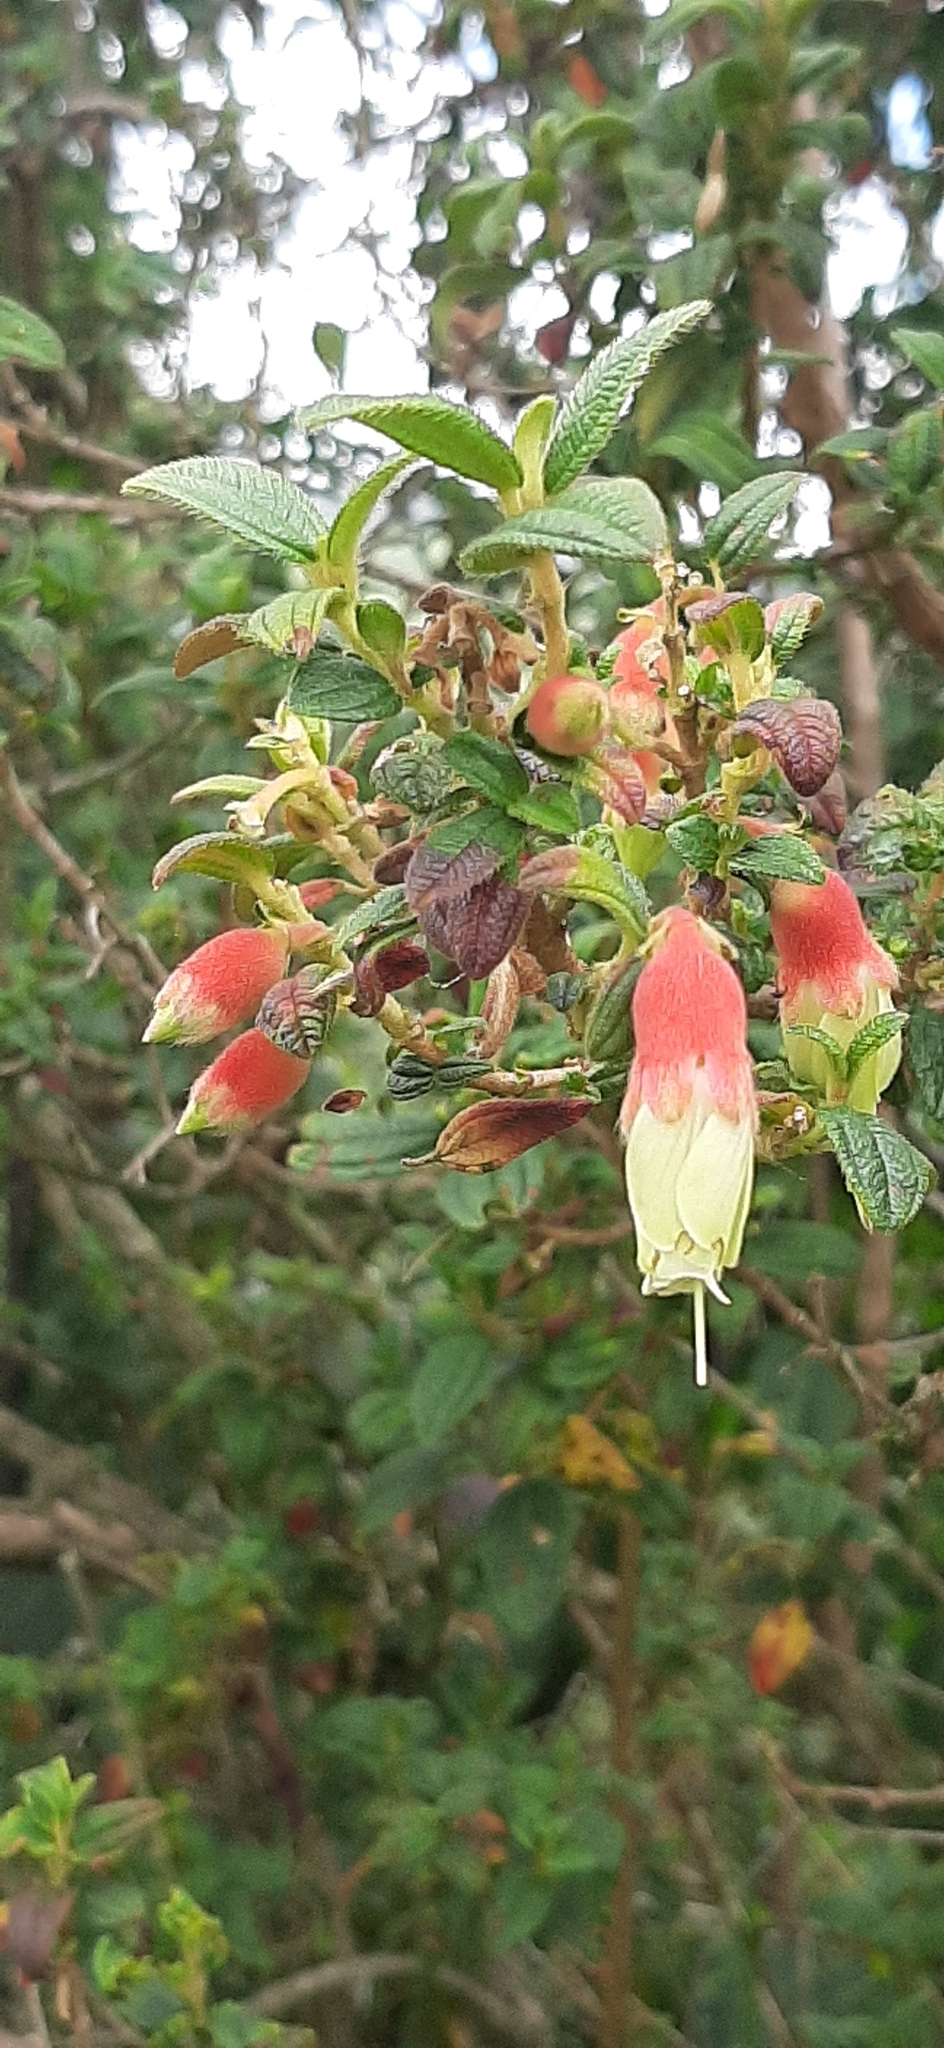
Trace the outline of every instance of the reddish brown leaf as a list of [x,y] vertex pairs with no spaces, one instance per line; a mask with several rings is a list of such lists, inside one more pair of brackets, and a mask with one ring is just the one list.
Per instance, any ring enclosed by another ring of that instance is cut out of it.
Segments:
[[245,623],[245,615],[236,614],[218,616],[202,624],[186,635],[179,645],[174,658],[173,669],[178,680],[185,679],[208,662],[235,651],[246,644],[240,629]]
[[266,994],[257,1016],[257,1028],[278,1048],[298,1059],[311,1059],[321,1046],[332,1021],[336,1005],[336,991],[332,981],[326,983],[323,968],[304,968],[296,975],[276,983]]
[[428,973],[430,968],[429,958],[423,947],[410,940],[401,940],[366,954],[356,964],[354,970],[355,999],[352,1008],[358,1016],[377,1016],[387,995],[416,981]]
[[59,1934],[69,1917],[73,1901],[72,1893],[41,1893],[35,1889],[14,1893],[8,1903],[4,1946],[16,1966],[30,1982],[48,1976]]
[[439,849],[424,843],[415,850],[405,877],[407,902],[413,911],[420,913],[435,904],[440,905],[463,896],[493,875],[501,863],[501,854],[474,841],[456,855],[450,855]]
[[504,1045],[513,1030],[518,1011],[521,989],[515,955],[511,954],[498,964],[489,977],[481,1012],[486,1028],[477,1045],[478,1054],[484,1060],[490,1060]]
[[423,917],[424,931],[429,942],[451,959],[473,980],[489,975],[505,956],[520,935],[530,907],[527,897],[512,885],[494,876],[459,896],[431,905]]
[[417,847],[417,842],[413,840],[406,840],[385,850],[373,863],[373,876],[378,883],[384,885],[398,884],[403,881],[406,873]]
[[478,1174],[500,1168],[528,1150],[578,1123],[595,1104],[589,1097],[569,1097],[558,1099],[506,1099],[481,1101],[458,1113],[440,1134],[434,1156],[453,1170]]
[[809,797],[821,790],[836,768],[842,741],[842,730],[838,712],[829,701],[819,698],[799,698],[788,700],[765,698],[748,705],[740,714],[731,729],[734,735],[742,733],[753,737],[771,753],[791,787],[801,796]]
[[573,973],[578,971],[578,963],[569,943],[565,920],[553,917],[542,897],[537,897],[532,902],[522,937],[522,946],[537,962],[546,975],[558,972]]
[[841,773],[836,769],[817,793],[806,801],[813,822],[817,829],[836,837],[843,831],[848,815],[845,785]]
[[341,1089],[331,1094],[321,1106],[324,1111],[334,1114],[345,1114],[355,1111],[361,1107],[366,1099],[366,1091],[359,1089]]

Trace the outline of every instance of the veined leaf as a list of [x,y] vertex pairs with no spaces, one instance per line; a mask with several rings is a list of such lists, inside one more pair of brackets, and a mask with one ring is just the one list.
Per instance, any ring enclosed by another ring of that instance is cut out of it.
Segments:
[[732,872],[751,883],[761,879],[787,880],[815,886],[821,884],[825,878],[823,863],[812,847],[795,834],[784,833],[765,836],[742,847],[730,858],[729,865]]
[[366,523],[387,492],[419,466],[411,456],[401,456],[382,463],[349,497],[341,508],[330,530],[327,543],[327,560],[347,577],[354,569],[358,548]]
[[800,474],[789,472],[770,472],[747,484],[726,500],[719,511],[706,527],[703,545],[708,558],[729,574],[738,571],[756,559],[775,519],[790,506],[801,481]]
[[760,464],[741,434],[716,414],[696,413],[677,420],[651,444],[648,451],[655,455],[668,456],[682,464],[697,480],[714,482],[722,491],[734,491],[759,476]]
[[848,1078],[852,1080],[866,1059],[906,1028],[909,1021],[908,1013],[903,1011],[882,1012],[860,1029],[847,1048],[845,1058]]
[[298,668],[289,688],[287,700],[290,709],[304,717],[326,717],[342,723],[358,724],[363,721],[391,717],[402,709],[402,700],[386,679],[358,657],[315,650]]
[[585,479],[553,504],[511,518],[492,533],[477,538],[466,546],[459,561],[466,574],[501,574],[543,550],[607,562],[651,561],[666,545],[667,531],[663,512],[651,489],[637,478],[622,479]]
[[251,546],[306,564],[316,556],[325,525],[311,502],[278,472],[249,461],[217,457],[193,457],[142,472],[123,484],[123,494],[165,500],[212,523]]
[[309,589],[283,593],[249,616],[242,627],[242,637],[267,648],[274,653],[295,653],[301,657],[313,645],[322,624],[329,601],[337,592],[332,589]]
[[892,1126],[879,1117],[843,1107],[821,1108],[818,1113],[865,1228],[889,1232],[903,1228],[917,1213],[936,1178],[930,1163]]
[[152,886],[157,890],[173,875],[182,872],[194,872],[236,885],[257,888],[270,878],[275,868],[275,853],[264,843],[244,840],[231,830],[196,835],[176,844],[159,860],[153,871]]
[[698,327],[711,311],[710,301],[702,300],[659,314],[638,334],[615,342],[595,357],[569,397],[554,427],[545,462],[545,484],[549,494],[558,494],[571,484],[605,447],[630,399],[656,361],[678,340]]
[[474,790],[502,808],[527,795],[528,777],[512,750],[500,741],[468,729],[457,733],[446,742],[443,753],[451,768]]
[[517,488],[523,479],[515,454],[473,412],[433,395],[377,398],[337,394],[324,399],[301,415],[303,426],[312,430],[342,419],[351,419],[386,434],[414,455],[423,456],[459,474],[502,491]]
[[15,360],[34,368],[51,370],[63,367],[66,359],[63,343],[51,327],[34,312],[3,296],[0,300],[0,360]]

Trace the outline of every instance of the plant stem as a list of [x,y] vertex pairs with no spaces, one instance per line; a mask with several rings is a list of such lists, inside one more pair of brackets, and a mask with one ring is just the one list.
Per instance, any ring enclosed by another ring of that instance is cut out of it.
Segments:
[[[624,1778],[632,1777],[637,1763],[635,1641],[642,1534],[639,1520],[629,1507],[620,1507],[617,1520],[618,1558],[610,1690],[612,1718],[611,1761],[613,1770]],[[624,1830],[624,1848],[612,1889],[601,1974],[603,1979],[598,2048],[630,2048],[632,2015],[633,1913],[636,1867],[637,1816],[627,1795],[616,1795],[612,1810]]]
[[569,635],[566,621],[564,588],[552,556],[542,553],[534,557],[529,566],[529,572],[533,599],[541,614],[544,642],[544,658],[543,669],[546,676],[567,674],[569,658]]

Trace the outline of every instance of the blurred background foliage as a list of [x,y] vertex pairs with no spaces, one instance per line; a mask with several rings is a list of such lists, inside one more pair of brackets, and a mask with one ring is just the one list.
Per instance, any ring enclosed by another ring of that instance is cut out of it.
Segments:
[[[274,665],[242,653],[181,684],[171,662],[185,631],[284,588],[280,566],[118,492],[146,464],[213,448],[277,463],[329,505],[376,460],[364,437],[303,436],[264,368],[240,401],[187,389],[191,308],[238,258],[271,267],[305,186],[288,164],[247,162],[227,42],[286,34],[277,10],[90,0],[5,0],[0,16],[0,291],[51,324],[64,348],[6,339],[0,369],[0,715],[4,724],[0,1021],[6,1279],[0,1333],[0,1771],[16,1811],[16,1776],[59,1756],[96,1781],[79,1808],[67,1773],[29,1780],[33,1821],[1,1826],[13,1899],[25,1860],[77,1894],[48,2025],[79,2040],[262,2042],[275,2018],[308,2023],[326,2048],[474,2048],[490,2041],[651,2048],[929,2048],[943,2041],[944,1466],[942,1198],[932,1195],[900,1241],[864,1237],[829,1160],[764,1167],[733,1310],[714,1320],[712,1396],[695,1396],[678,1312],[639,1300],[608,1116],[482,1180],[399,1170],[439,1128],[422,1101],[391,1111],[370,1029],[345,1020],[295,1111],[225,1147],[169,1138],[195,1060],[138,1045],[158,974],[219,927],[220,889],[186,874],[151,896],[152,862],[181,832],[170,794],[195,777],[244,768],[244,742],[280,693]],[[857,0],[678,0],[651,17],[626,0],[489,0],[483,14],[428,10],[411,41],[437,89],[404,124],[416,208],[410,291],[428,315],[429,380],[501,420],[534,393],[567,388],[587,354],[654,310],[710,295],[717,317],[664,360],[602,459],[608,471],[639,470],[674,511],[683,554],[718,501],[769,461],[807,463],[798,520],[756,582],[763,598],[814,587],[826,603],[802,673],[842,708],[854,799],[893,779],[913,789],[944,755],[941,392],[944,387],[944,42],[937,5]],[[371,593],[411,605],[491,516],[476,491],[427,470],[403,489],[370,543]],[[397,6],[342,10],[364,92],[337,126],[349,163],[384,162],[392,127],[378,79],[397,75]],[[824,295],[826,259],[862,190],[877,194],[900,241],[898,272],[837,320]],[[167,248],[143,251],[117,207],[128,130],[157,152],[184,139]],[[632,1832],[633,1994],[622,2032],[607,2021],[602,1935],[623,1842],[613,1792]],[[571,585],[571,623],[595,646],[653,586],[643,571],[579,572]],[[561,1428],[574,1415],[604,1427],[635,1492],[553,1476]],[[770,1686],[749,1646],[756,1623],[797,1600],[813,1623]],[[24,1949],[21,1907],[4,1998],[7,2029],[34,2036],[41,2019],[12,1964],[41,1977],[53,1936]],[[533,1004],[510,1050],[536,1065],[567,1054],[563,1021]],[[344,326],[323,320],[313,340],[325,377],[345,375]],[[633,1531],[642,1533],[634,1666],[626,1595]],[[353,1085],[371,1097],[360,1117],[332,1120],[320,1102]],[[941,1163],[944,1123],[927,1113],[910,1135]],[[211,81],[213,105],[183,91],[186,64]],[[588,914],[577,941],[590,958],[601,934]],[[890,115],[913,85],[906,139]]]

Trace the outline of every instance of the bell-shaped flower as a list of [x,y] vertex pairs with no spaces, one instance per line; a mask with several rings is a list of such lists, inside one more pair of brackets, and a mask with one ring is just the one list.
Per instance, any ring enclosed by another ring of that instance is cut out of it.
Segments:
[[310,1059],[296,1057],[275,1044],[262,1030],[253,1027],[230,1042],[219,1056],[195,1081],[176,1129],[181,1136],[207,1130],[225,1134],[250,1128],[290,1100],[305,1082],[312,1064]]
[[811,1030],[829,1035],[844,1055],[859,1032],[876,1018],[894,1010],[892,993],[898,984],[897,967],[867,931],[858,902],[844,877],[829,869],[821,886],[779,881],[772,886],[770,923],[776,953],[781,1022],[786,1058],[798,1081],[815,1085],[829,1100],[845,1100],[852,1109],[871,1113],[896,1072],[901,1056],[900,1033],[892,1034],[866,1055],[846,1084],[826,1044],[806,1034]]
[[752,1065],[746,1046],[747,1011],[740,980],[724,956],[722,939],[689,911],[676,905],[657,916],[643,951],[648,954],[632,998],[635,1051],[620,1119],[626,1142],[626,1179],[645,1294],[693,1294],[695,1317],[696,1384],[707,1385],[705,1289],[725,1303],[720,1274],[738,1262],[752,1194],[756,1116]]

